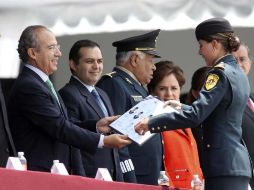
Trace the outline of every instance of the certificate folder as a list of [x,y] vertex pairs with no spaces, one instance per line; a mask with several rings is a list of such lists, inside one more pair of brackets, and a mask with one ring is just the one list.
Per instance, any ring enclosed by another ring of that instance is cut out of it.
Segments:
[[110,124],[111,127],[118,132],[122,134],[128,135],[129,138],[133,141],[140,145],[144,143],[154,135],[154,134],[149,131],[146,132],[145,135],[140,135],[136,133],[134,127],[138,122],[147,117],[149,117],[164,113],[176,112],[176,110],[170,106],[164,107],[164,102],[160,101],[159,99],[155,97],[150,95],[126,112],[116,120]]

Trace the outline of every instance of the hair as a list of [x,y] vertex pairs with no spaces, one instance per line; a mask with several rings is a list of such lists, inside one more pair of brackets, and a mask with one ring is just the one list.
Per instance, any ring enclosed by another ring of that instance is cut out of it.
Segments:
[[134,54],[136,54],[142,59],[146,58],[145,57],[145,53],[144,53],[140,51],[125,51],[121,52],[117,52],[116,55],[116,64],[117,66],[121,66],[125,64],[130,57]]
[[70,50],[69,55],[69,60],[73,60],[75,64],[79,65],[79,60],[81,56],[80,51],[81,48],[92,48],[96,47],[100,48],[99,44],[96,43],[96,42],[86,39],[84,40],[80,40],[74,43]]
[[193,95],[191,91],[193,90],[198,91],[200,91],[202,88],[204,84],[208,73],[211,68],[212,67],[207,66],[203,66],[205,67],[202,67],[196,70],[193,75],[191,81],[191,87],[188,94],[186,98],[186,103],[188,103],[190,104],[196,100],[196,99]]
[[185,84],[185,79],[184,74],[182,69],[173,62],[172,61],[164,60],[166,61],[161,61],[155,64],[156,68],[156,69],[153,74],[153,78],[147,86],[149,93],[152,93],[155,89],[159,82],[161,82],[164,78],[165,77],[171,74],[173,74],[176,78],[179,84],[180,88]]
[[212,40],[216,40],[220,42],[224,48],[226,52],[231,53],[238,50],[240,45],[240,41],[238,37],[234,33],[230,32],[225,32],[227,33],[219,33],[207,36],[208,37],[203,37],[202,39],[208,42],[211,42]]
[[19,57],[23,63],[25,63],[29,60],[29,56],[27,52],[28,49],[31,48],[35,48],[38,52],[40,49],[40,45],[38,41],[38,35],[37,37],[38,32],[42,30],[46,30],[51,31],[44,26],[40,25],[31,25],[33,26],[28,26],[22,33],[20,37],[17,50],[19,55]]

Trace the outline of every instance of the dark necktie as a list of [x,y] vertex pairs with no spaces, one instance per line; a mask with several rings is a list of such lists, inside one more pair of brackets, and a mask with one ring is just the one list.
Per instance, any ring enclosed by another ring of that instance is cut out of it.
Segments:
[[99,106],[104,114],[104,116],[108,116],[108,113],[106,108],[104,104],[97,91],[95,90],[97,89],[93,89],[91,92],[91,93],[94,97]]
[[60,103],[56,92],[51,81],[50,80],[49,78],[46,82],[47,85],[56,99],[59,105],[60,105]]

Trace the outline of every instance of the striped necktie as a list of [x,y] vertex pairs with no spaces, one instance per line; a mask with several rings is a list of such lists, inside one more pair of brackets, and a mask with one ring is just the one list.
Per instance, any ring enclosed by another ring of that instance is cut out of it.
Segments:
[[51,81],[50,80],[49,78],[46,82],[47,85],[56,99],[59,105],[60,105],[60,103],[56,92]]
[[97,89],[93,89],[91,92],[91,93],[94,97],[99,106],[104,114],[104,116],[108,116],[108,113],[106,108],[100,96],[96,90]]

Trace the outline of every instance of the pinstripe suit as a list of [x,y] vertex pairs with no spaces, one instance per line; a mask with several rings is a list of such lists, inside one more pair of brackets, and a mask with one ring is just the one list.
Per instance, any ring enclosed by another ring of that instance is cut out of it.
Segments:
[[[59,92],[64,101],[68,111],[69,116],[71,121],[77,124],[82,127],[82,122],[89,120],[98,120],[104,117],[104,115],[102,111],[98,105],[94,97],[82,83],[72,76],[69,83],[64,86]],[[96,153],[93,155],[86,151],[81,150],[83,165],[87,176],[94,178],[96,174],[97,168],[107,168],[109,171],[113,179],[119,181],[123,181],[122,171],[121,173],[118,151],[117,149],[105,148],[97,148]],[[108,97],[105,92],[98,88],[96,88],[103,102],[107,109],[109,115],[113,115],[113,112],[110,101]],[[87,129],[95,132],[94,129],[88,129]]]

